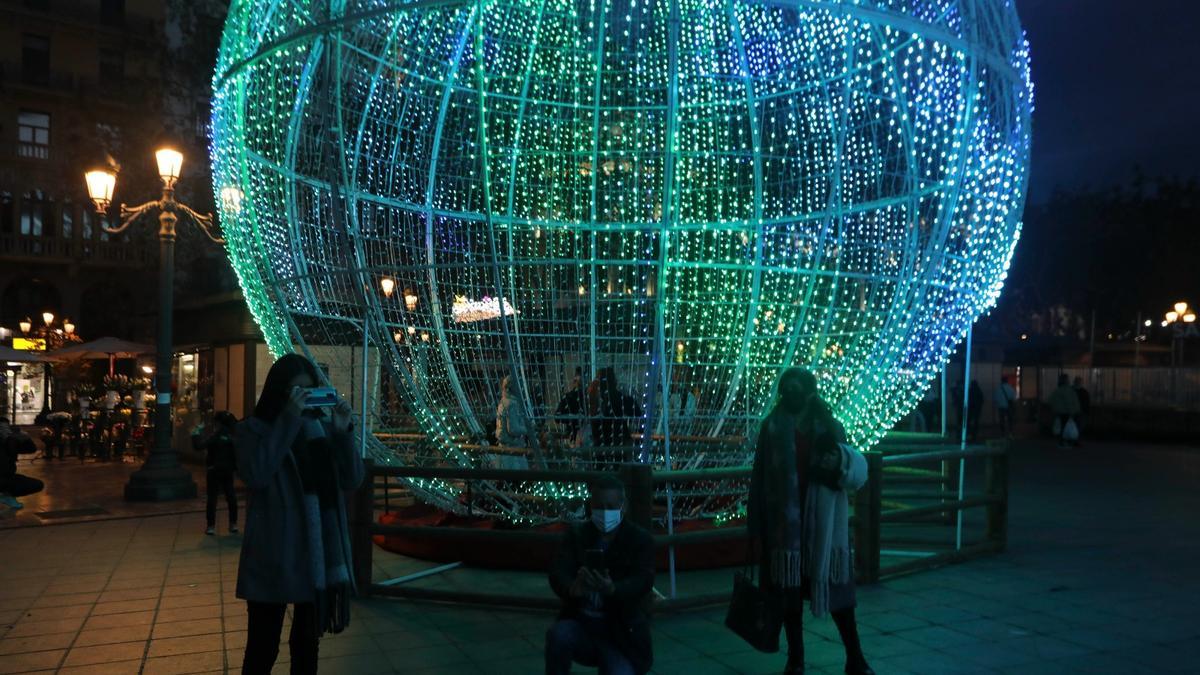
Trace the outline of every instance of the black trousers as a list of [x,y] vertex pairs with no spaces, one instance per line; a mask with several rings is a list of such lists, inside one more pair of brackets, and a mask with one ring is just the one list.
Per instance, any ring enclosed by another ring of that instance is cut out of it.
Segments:
[[211,527],[215,526],[217,500],[219,493],[224,492],[229,513],[229,523],[232,525],[237,523],[238,508],[237,499],[234,488],[234,473],[232,469],[208,468],[206,477],[207,493],[207,503],[206,507],[207,525]]
[[[247,639],[241,675],[269,675],[278,655],[280,635],[287,604],[260,603],[247,601],[248,618]],[[289,639],[290,658],[290,671],[292,675],[313,675],[317,673],[319,640],[315,607],[313,603],[298,603],[293,605],[293,619]]]
[[44,484],[41,480],[19,474],[15,474],[6,480],[0,479],[0,493],[6,493],[13,497],[20,497],[39,492],[44,489]]

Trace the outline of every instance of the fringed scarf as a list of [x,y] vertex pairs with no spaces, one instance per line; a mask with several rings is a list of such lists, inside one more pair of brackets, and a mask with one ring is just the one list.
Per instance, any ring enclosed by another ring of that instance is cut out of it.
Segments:
[[830,585],[846,583],[852,579],[852,559],[849,543],[848,523],[849,515],[848,499],[844,490],[833,490],[810,479],[803,502],[797,467],[796,438],[797,424],[810,427],[806,434],[812,441],[810,457],[825,451],[824,443],[836,443],[840,452],[841,475],[845,476],[851,460],[848,455],[853,449],[840,442],[845,433],[835,423],[830,425],[819,418],[797,417],[778,407],[764,420],[758,444],[758,452],[763,453],[762,493],[757,502],[764,511],[761,515],[766,539],[763,543],[767,558],[766,570],[773,585],[783,588],[800,588],[808,581],[812,613],[819,617],[828,613]]
[[866,480],[866,462],[862,454],[848,444],[838,442],[840,489],[835,490],[819,483],[809,483],[806,497],[804,530],[806,534],[803,560],[804,566],[803,573],[810,583],[810,607],[814,616],[822,617],[829,613],[830,586],[850,583],[853,579],[853,558],[849,540],[849,508],[847,490],[857,490]]
[[310,554],[309,558],[314,582],[314,604],[316,611],[318,636],[327,632],[339,633],[349,624],[350,564],[350,553],[345,547],[346,538],[338,512],[338,502],[342,497],[338,486],[336,465],[333,458],[334,449],[319,419],[306,417],[303,433],[299,434],[292,449],[299,471],[304,491],[305,521]]

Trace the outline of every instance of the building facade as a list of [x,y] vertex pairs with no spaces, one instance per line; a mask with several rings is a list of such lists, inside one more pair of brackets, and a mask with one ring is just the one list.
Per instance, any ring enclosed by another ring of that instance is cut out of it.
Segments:
[[[112,207],[102,220],[115,225],[121,203],[136,204],[158,197],[160,186],[152,152],[167,143],[185,154],[183,173],[176,196],[203,213],[212,210],[211,176],[207,155],[209,81],[226,2],[211,0],[0,0],[0,329],[0,335],[21,336],[17,326],[26,317],[37,323],[44,311],[71,321],[85,341],[108,335],[148,343],[154,339],[158,256],[157,224],[151,217],[116,236],[105,232],[86,195],[83,172],[105,166],[119,174]],[[176,256],[176,296],[182,298],[236,289],[222,251],[193,228],[181,223]],[[10,398],[12,386],[5,386],[0,399]]]

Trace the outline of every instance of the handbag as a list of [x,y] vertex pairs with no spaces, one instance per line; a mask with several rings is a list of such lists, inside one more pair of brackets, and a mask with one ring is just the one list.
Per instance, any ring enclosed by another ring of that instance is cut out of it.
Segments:
[[1078,426],[1074,419],[1072,418],[1063,426],[1062,437],[1065,441],[1072,442],[1078,441],[1080,436]]
[[760,585],[755,583],[753,571],[753,542],[749,544],[747,558],[747,569],[734,573],[734,585],[729,608],[725,620],[725,625],[755,649],[765,653],[775,653],[779,651],[779,638],[782,625],[782,614],[778,598],[767,592]]

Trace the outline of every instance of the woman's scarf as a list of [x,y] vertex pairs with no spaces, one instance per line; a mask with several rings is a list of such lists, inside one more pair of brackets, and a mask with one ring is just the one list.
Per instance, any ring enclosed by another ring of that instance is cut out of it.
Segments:
[[764,539],[763,549],[766,556],[766,571],[774,585],[785,588],[796,588],[802,585],[803,578],[804,524],[795,443],[798,419],[778,406],[765,420],[760,434],[758,450],[764,463],[761,501]]
[[830,586],[849,583],[853,578],[852,554],[849,541],[849,508],[847,492],[859,489],[866,481],[866,461],[861,453],[848,444],[838,442],[839,458],[840,489],[835,490],[818,483],[809,483],[804,511],[805,523],[804,575],[808,578],[810,594],[810,609],[814,616],[823,617],[829,612]]
[[337,468],[333,458],[334,449],[319,419],[305,417],[303,430],[293,445],[293,455],[296,461],[304,491],[305,521],[310,554],[309,558],[314,584],[314,604],[317,610],[317,635],[341,632],[349,622],[350,553],[345,547],[345,535],[338,514],[338,500],[342,499],[337,477]]
[[[846,490],[855,490],[865,481],[866,465],[861,453],[843,442],[844,432],[835,425],[831,427],[819,419],[795,416],[777,407],[764,421],[760,434],[758,449],[763,459],[761,506],[767,559],[767,572],[774,585],[783,588],[801,588],[807,580],[810,593],[810,609],[818,618],[828,613],[831,584],[844,584],[852,580],[852,559],[849,542],[849,508]],[[837,439],[843,488],[836,491],[810,479],[802,504],[796,461],[796,433],[799,427],[810,426],[807,434],[813,441],[810,457],[818,453],[817,440]]]

